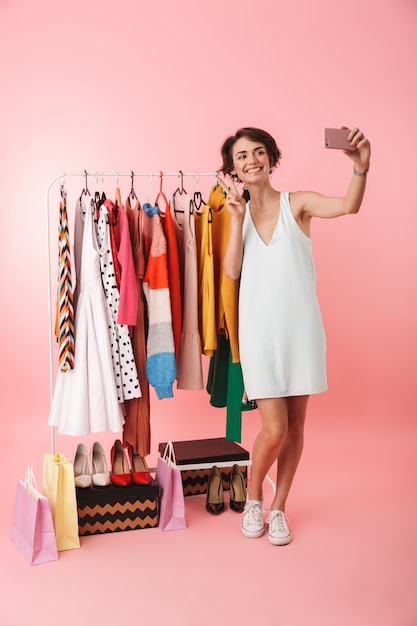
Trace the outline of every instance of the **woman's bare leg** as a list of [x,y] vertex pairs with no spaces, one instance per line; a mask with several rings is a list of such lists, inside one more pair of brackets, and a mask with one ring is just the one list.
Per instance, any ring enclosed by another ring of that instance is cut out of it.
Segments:
[[304,439],[304,427],[309,396],[287,397],[288,425],[286,436],[282,444],[278,455],[277,470],[276,492],[270,509],[276,509],[284,512],[288,495],[302,454]]
[[251,481],[248,495],[251,500],[262,500],[262,490],[264,479],[270,468],[277,458],[287,434],[288,424],[287,398],[272,398],[257,400],[257,404],[260,412],[262,427],[254,442],[252,452],[252,458]]

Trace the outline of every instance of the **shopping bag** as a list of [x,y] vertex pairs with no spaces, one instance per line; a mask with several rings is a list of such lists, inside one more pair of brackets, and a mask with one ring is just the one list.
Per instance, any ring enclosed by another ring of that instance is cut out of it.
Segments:
[[163,455],[157,459],[156,479],[161,488],[161,496],[159,520],[159,528],[164,531],[185,529],[187,526],[185,516],[185,509],[183,489],[181,474],[180,470],[175,466],[175,457],[173,445],[170,440],[166,446]]
[[44,453],[42,493],[48,498],[55,530],[56,542],[58,551],[68,550],[80,547],[78,527],[78,517],[73,464],[67,457],[59,452],[55,454]]
[[58,556],[54,528],[48,499],[38,491],[33,472],[32,466],[28,466],[25,479],[18,481],[14,505],[11,535],[11,540],[29,563],[33,565],[57,560]]

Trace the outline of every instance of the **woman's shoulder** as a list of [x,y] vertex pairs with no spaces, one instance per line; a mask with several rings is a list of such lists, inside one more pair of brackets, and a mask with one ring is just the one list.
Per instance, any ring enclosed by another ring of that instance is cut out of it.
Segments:
[[312,198],[319,195],[317,192],[311,191],[304,191],[294,191],[288,192],[288,196],[292,211],[293,211],[294,215],[302,213],[305,207]]

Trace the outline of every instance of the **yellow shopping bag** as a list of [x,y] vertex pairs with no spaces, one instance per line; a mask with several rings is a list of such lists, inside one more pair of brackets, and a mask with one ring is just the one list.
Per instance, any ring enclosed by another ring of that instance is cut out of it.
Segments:
[[55,454],[44,453],[43,471],[42,494],[48,498],[55,530],[56,542],[58,551],[68,550],[80,547],[77,506],[73,465],[67,457],[59,452]]

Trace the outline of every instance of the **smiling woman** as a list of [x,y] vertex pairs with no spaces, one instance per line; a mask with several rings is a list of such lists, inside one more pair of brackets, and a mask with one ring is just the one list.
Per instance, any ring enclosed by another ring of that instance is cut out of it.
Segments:
[[[224,261],[224,271],[229,278],[240,279],[239,296],[239,349],[245,389],[250,400],[256,400],[261,415],[262,427],[254,443],[252,457],[252,478],[241,527],[242,533],[247,537],[258,538],[264,533],[262,486],[267,473],[274,462],[278,461],[276,489],[269,517],[269,541],[274,545],[285,545],[293,539],[285,516],[286,501],[302,453],[304,426],[309,395],[324,392],[327,388],[326,365],[326,340],[316,290],[316,277],[310,235],[311,217],[333,217],[358,211],[363,197],[370,156],[370,144],[358,128],[349,131],[350,150],[343,151],[354,161],[352,180],[344,197],[329,198],[313,192],[281,192],[273,188],[270,181],[271,170],[278,164],[281,153],[273,137],[261,129],[243,128],[224,142],[221,150],[223,161],[221,182],[226,198],[226,205],[231,215],[228,245]],[[244,184],[251,195],[247,204],[237,188],[237,180]]]

